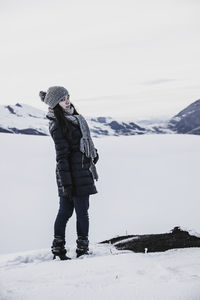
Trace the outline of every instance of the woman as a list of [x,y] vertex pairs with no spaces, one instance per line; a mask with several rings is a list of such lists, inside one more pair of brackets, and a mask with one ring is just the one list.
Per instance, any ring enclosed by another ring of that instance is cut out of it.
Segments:
[[77,245],[76,251],[77,257],[84,254],[88,254],[89,248],[88,231],[89,233],[89,218],[88,214],[89,204],[89,195],[94,194],[98,192],[94,183],[94,179],[98,181],[98,176],[95,165],[99,158],[98,154],[91,137],[88,125],[84,117],[78,113],[74,106],[70,101],[70,96],[68,92],[64,87],[58,86],[52,86],[46,92],[40,91],[40,99],[49,106],[47,115],[46,116],[49,120],[49,132],[55,144],[56,156],[56,178],[58,189],[58,194],[60,199],[59,204],[60,204],[58,213],[54,225],[54,238],[51,249],[54,255],[53,260],[58,256],[61,260],[70,259],[66,256],[65,241],[65,230],[67,222],[72,215],[75,207],[75,210],[77,219],[76,223],[77,237],[76,241]]

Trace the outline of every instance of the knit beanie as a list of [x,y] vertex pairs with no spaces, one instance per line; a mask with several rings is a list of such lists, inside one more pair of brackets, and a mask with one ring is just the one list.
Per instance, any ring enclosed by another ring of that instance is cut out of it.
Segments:
[[69,95],[68,90],[61,86],[52,86],[46,91],[48,92],[41,91],[40,90],[39,95],[42,101],[48,105],[50,106],[48,107],[54,108],[60,101],[64,96]]

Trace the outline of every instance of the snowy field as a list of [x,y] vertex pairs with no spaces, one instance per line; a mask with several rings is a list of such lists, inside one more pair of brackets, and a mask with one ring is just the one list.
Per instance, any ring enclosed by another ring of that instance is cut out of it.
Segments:
[[[115,255],[117,252],[109,246],[93,246],[92,249],[94,254],[90,257],[81,258],[67,261],[52,260],[50,253],[46,250],[27,252],[21,253],[17,255],[3,255],[0,259],[0,300],[40,300],[47,299],[52,300],[77,299],[92,300],[105,300],[109,299],[118,300],[161,300],[200,300],[200,248],[182,249],[175,249],[160,253],[123,253]],[[75,255],[74,251],[69,251],[70,256]]]
[[[64,262],[52,260],[50,248],[53,237],[53,224],[57,213],[59,200],[55,178],[55,153],[53,141],[50,136],[36,136],[5,134],[0,134],[1,151],[0,160],[1,199],[0,206],[0,238],[1,242],[0,253],[0,300],[47,299],[65,299],[70,296],[74,299],[137,299],[147,299],[200,300],[200,248],[171,250],[161,253],[144,253],[138,254],[130,252],[114,255],[117,251],[110,246],[98,245],[98,242],[118,235],[169,232],[175,225],[200,233],[199,210],[199,195],[200,137],[190,135],[153,135],[113,137],[105,137],[93,140],[100,156],[97,168],[100,180],[96,183],[98,194],[90,196],[90,229],[89,233],[91,257]],[[71,257],[75,256],[76,222],[75,213],[67,225],[66,236],[67,248]]]

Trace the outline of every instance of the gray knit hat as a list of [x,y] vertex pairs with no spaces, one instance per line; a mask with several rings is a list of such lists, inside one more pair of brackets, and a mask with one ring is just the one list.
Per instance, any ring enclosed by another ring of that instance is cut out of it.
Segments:
[[60,101],[64,96],[69,95],[68,90],[61,86],[51,86],[47,91],[47,92],[40,91],[39,95],[42,101],[46,103],[49,107],[54,108]]

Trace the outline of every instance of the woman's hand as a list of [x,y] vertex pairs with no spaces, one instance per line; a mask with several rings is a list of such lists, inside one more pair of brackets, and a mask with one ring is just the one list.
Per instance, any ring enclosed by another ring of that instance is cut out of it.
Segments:
[[96,164],[99,159],[99,156],[97,151],[96,150],[97,156],[94,158],[93,159],[94,164]]

